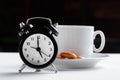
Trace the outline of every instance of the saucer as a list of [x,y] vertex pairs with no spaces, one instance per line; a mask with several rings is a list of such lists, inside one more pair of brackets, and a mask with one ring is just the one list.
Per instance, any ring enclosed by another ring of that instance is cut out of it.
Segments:
[[88,57],[84,57],[83,59],[57,59],[53,62],[56,67],[58,70],[63,69],[73,69],[86,68],[90,68],[95,66],[98,62],[107,58],[109,56],[107,54],[97,53],[93,53],[92,55]]

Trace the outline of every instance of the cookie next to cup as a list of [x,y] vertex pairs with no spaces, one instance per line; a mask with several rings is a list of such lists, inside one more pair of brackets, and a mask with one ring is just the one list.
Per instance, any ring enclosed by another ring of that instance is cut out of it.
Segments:
[[81,59],[82,57],[72,52],[61,52],[59,56],[56,58],[63,59],[65,58],[70,59]]

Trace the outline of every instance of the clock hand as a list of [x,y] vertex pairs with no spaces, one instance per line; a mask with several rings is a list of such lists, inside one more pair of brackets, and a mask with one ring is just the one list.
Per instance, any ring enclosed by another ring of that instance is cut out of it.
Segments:
[[30,46],[32,47],[31,48],[36,49],[38,48],[34,47]]
[[30,46],[32,47],[30,48],[36,49],[39,53],[41,57],[42,59],[43,57],[41,53],[41,50],[38,46],[37,48],[35,47]]
[[41,53],[41,48],[39,46],[39,36],[37,36],[37,48],[36,49],[39,53],[41,57],[42,59],[43,57]]
[[45,53],[41,51],[41,53],[42,53],[48,57],[51,57]]
[[42,59],[43,57],[40,50],[38,51],[41,57]]
[[37,47],[39,47],[39,37],[37,35]]

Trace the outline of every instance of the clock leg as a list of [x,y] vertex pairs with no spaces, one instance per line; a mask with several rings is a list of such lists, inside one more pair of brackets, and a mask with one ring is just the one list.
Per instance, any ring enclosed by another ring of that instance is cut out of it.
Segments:
[[26,66],[24,63],[19,70],[19,73],[23,72],[22,71]]
[[57,69],[54,64],[51,64],[51,66],[53,69],[56,74],[58,70]]
[[40,72],[41,70],[40,69],[36,69],[35,73],[36,72]]

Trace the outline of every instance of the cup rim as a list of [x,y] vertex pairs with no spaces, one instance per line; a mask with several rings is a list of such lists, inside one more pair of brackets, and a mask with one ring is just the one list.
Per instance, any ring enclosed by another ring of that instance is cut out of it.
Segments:
[[94,26],[88,25],[57,25],[57,27],[61,27],[74,28],[94,28]]

